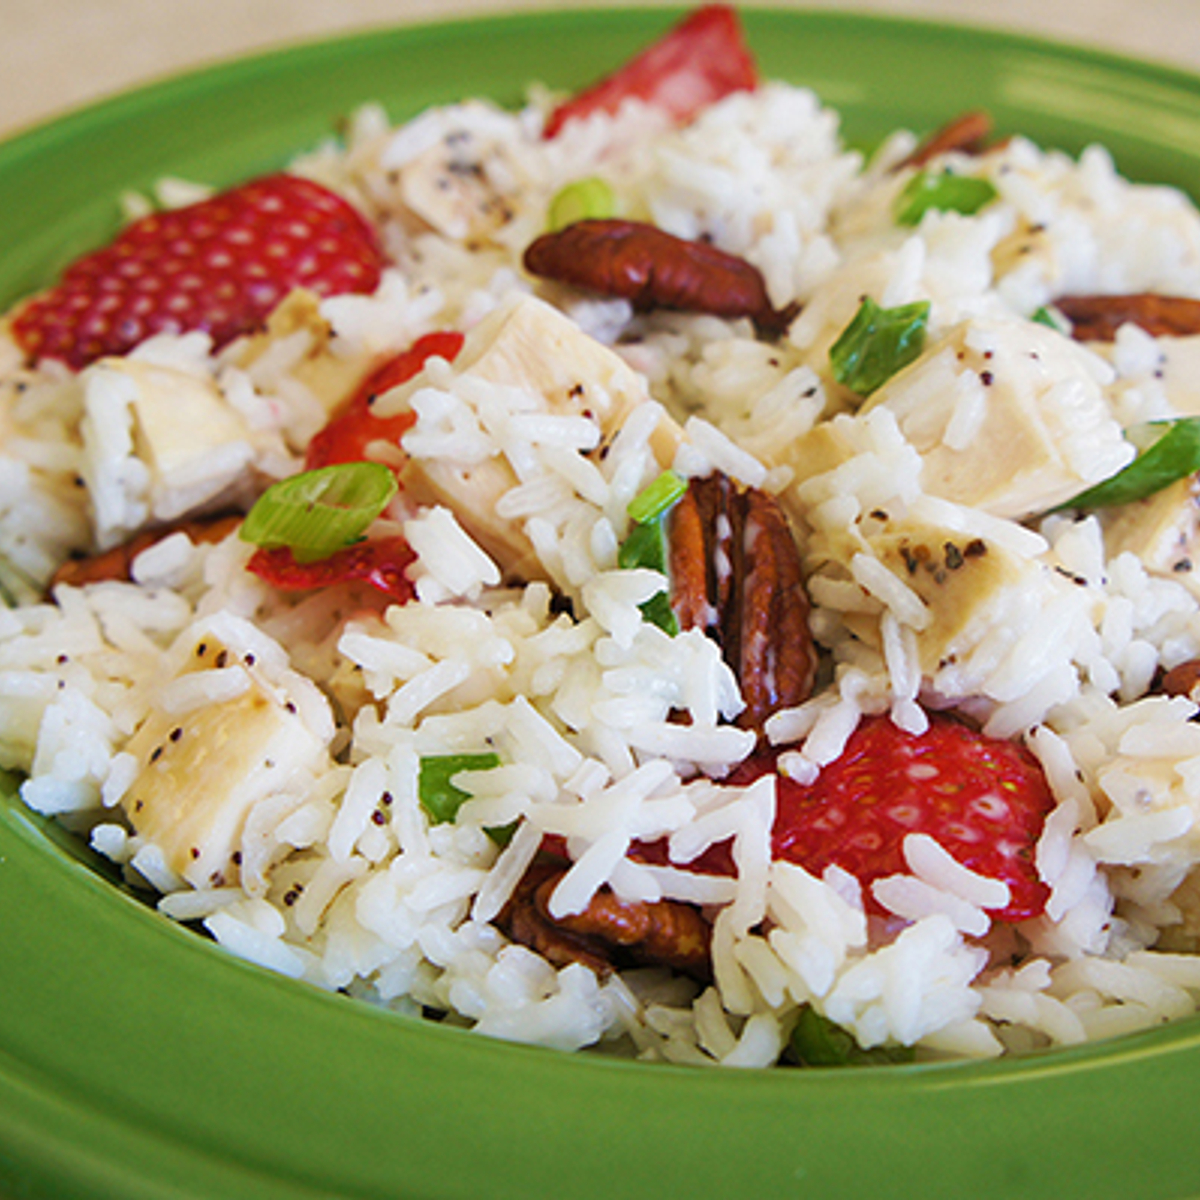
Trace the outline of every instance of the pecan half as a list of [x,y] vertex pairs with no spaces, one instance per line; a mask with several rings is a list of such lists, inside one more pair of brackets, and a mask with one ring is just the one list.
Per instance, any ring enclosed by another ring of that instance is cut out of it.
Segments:
[[672,606],[681,628],[701,628],[720,645],[723,657],[737,675],[746,707],[738,721],[744,728],[761,729],[767,717],[778,709],[799,704],[811,694],[818,658],[808,623],[809,605],[802,575],[800,554],[781,508],[774,498],[759,489],[739,487],[724,474],[717,473],[692,482],[669,516],[668,535]]
[[103,552],[81,558],[69,559],[58,568],[50,582],[50,590],[59,584],[76,586],[105,581],[130,580],[133,560],[142,552],[174,533],[183,532],[195,543],[214,543],[222,540],[240,524],[243,518],[242,514],[231,514],[218,517],[183,520],[167,526],[138,534],[127,542]]
[[981,111],[969,111],[958,116],[938,129],[921,143],[903,160],[894,168],[920,167],[939,155],[955,151],[971,154],[978,154],[985,148],[992,129],[992,120],[988,113]]
[[1072,323],[1072,337],[1079,341],[1112,342],[1118,330],[1125,323],[1135,324],[1152,336],[1183,336],[1200,333],[1200,300],[1186,297],[1148,293],[1133,293],[1120,295],[1070,295],[1057,298],[1052,304]]
[[665,966],[701,978],[709,977],[711,926],[697,908],[685,903],[667,900],[634,903],[622,901],[606,888],[597,893],[582,912],[555,919],[549,913],[550,896],[567,871],[553,864],[536,864],[528,871],[498,922],[512,940],[532,948],[557,967],[579,962],[603,977],[624,963]]
[[524,267],[533,275],[605,295],[629,300],[637,311],[665,309],[705,313],[726,318],[749,317],[764,336],[782,335],[799,310],[795,304],[778,311],[771,304],[761,272],[749,262],[706,243],[679,238],[649,224],[621,219],[588,219],[540,236],[524,251]]
[[1168,696],[1180,696],[1195,700],[1200,699],[1200,659],[1192,659],[1184,662],[1165,672],[1155,689]]

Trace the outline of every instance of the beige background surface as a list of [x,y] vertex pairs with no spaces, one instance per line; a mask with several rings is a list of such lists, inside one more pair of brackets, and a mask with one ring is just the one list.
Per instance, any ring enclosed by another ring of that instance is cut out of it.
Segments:
[[[499,10],[594,6],[597,0],[0,0],[0,136],[113,92],[187,68],[278,45],[380,25]],[[813,7],[880,10],[1032,32],[1200,70],[1200,0],[829,0]],[[753,0],[765,8],[773,0]]]

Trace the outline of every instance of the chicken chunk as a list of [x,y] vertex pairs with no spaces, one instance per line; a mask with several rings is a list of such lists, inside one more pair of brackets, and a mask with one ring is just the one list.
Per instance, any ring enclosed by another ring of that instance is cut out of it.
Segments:
[[985,633],[1003,620],[1013,607],[1013,597],[1028,589],[1031,576],[1041,576],[1042,567],[1013,554],[997,543],[977,537],[966,537],[951,529],[915,520],[892,521],[867,539],[873,555],[922,600],[927,618],[917,633],[918,654],[923,675],[931,678],[948,665],[966,656]]
[[101,550],[115,546],[147,523],[171,521],[183,515],[232,503],[239,495],[255,457],[251,431],[208,377],[134,358],[102,359],[82,375],[85,414],[82,427],[85,449],[82,470],[92,505],[96,540]]
[[328,759],[327,746],[332,725],[322,729],[310,720],[310,705],[298,705],[253,662],[253,655],[236,656],[216,638],[208,635],[193,646],[185,668],[169,687],[193,681],[199,690],[206,674],[221,688],[220,697],[191,707],[176,700],[171,708],[151,712],[125,747],[142,765],[121,803],[137,835],[158,847],[168,868],[196,887],[235,881],[239,840],[248,812],[261,800],[283,790],[303,774],[320,768]]
[[1171,484],[1145,499],[1121,506],[1103,514],[1106,550],[1110,558],[1127,551],[1135,554],[1150,573],[1175,578],[1200,597],[1200,476],[1192,475]]
[[320,297],[303,287],[291,291],[269,316],[264,331],[246,337],[236,346],[234,362],[251,373],[279,346],[294,339],[303,345],[299,359],[292,364],[289,372],[292,382],[303,386],[318,401],[325,414],[332,414],[351,396],[368,373],[374,361],[368,356],[335,353],[332,347],[333,331],[320,310]]
[[[828,532],[810,542],[808,561],[810,592],[820,604],[826,579],[834,586],[844,586],[848,572],[860,589],[874,592],[910,632],[920,674],[944,695],[990,695],[992,673],[1039,614],[1050,611],[1061,590],[1074,586],[1041,558],[1025,553],[1007,537],[968,533],[935,517],[913,513],[893,516],[880,511],[854,522],[836,535]],[[841,614],[849,631],[864,644],[882,648],[884,635],[877,607],[864,603]],[[1030,534],[1030,550],[1041,540]]]
[[[471,332],[454,364],[455,377],[468,386],[476,380],[518,390],[534,402],[534,412],[588,417],[597,423],[601,440],[613,438],[634,408],[650,399],[645,380],[612,351],[582,332],[571,320],[541,300],[526,295],[496,311]],[[545,576],[520,522],[496,515],[496,502],[519,481],[507,459],[495,456],[463,465],[414,455],[401,480],[406,493],[419,503],[444,505],[454,510],[463,526],[511,577],[538,578]],[[672,461],[683,431],[663,413],[651,441],[656,456],[664,467]],[[375,410],[380,415],[402,410],[429,379],[425,373],[378,400]]]
[[931,494],[1002,517],[1021,520],[1057,506],[1088,487],[1118,472],[1135,454],[1111,412],[1102,386],[1111,379],[1108,365],[1056,331],[1029,321],[973,321],[954,327],[912,365],[896,375],[874,393],[862,411],[884,406],[893,412],[903,433],[923,457],[923,487]]

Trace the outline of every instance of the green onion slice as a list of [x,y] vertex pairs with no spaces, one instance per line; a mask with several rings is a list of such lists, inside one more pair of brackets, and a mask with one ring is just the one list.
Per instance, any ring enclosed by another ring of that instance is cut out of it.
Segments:
[[921,171],[914,175],[897,197],[894,210],[895,221],[902,226],[916,226],[926,211],[933,209],[940,211],[952,211],[968,215],[975,214],[998,195],[996,188],[987,179],[945,171],[938,173]]
[[679,632],[678,620],[671,606],[670,599],[666,591],[660,591],[638,607],[647,622],[656,626],[672,637],[676,636]]
[[640,492],[628,506],[628,513],[632,520],[639,523],[647,523],[662,516],[680,499],[687,489],[687,481],[673,470],[667,470],[662,473],[650,484]]
[[483,753],[422,756],[419,763],[418,788],[419,801],[434,824],[450,823],[454,821],[461,806],[469,797],[468,793],[455,786],[450,780],[460,772],[489,770],[501,765],[500,757],[494,752]]
[[1137,457],[1117,474],[1078,495],[1060,507],[1086,509],[1119,506],[1147,498],[1173,483],[1200,470],[1200,417],[1184,417],[1176,419],[1149,422],[1126,430],[1126,436],[1139,450]]
[[1070,333],[1063,318],[1056,315],[1053,309],[1048,306],[1041,306],[1029,317],[1032,321],[1065,334]]
[[381,463],[358,462],[339,464],[304,472],[275,483],[259,497],[240,528],[241,539],[266,548],[290,546],[297,561],[315,561],[357,542],[394,496],[398,486],[392,471]]
[[885,1045],[863,1050],[849,1032],[819,1013],[809,1004],[801,1008],[790,1042],[792,1055],[800,1066],[828,1066],[869,1065],[912,1061],[914,1054],[910,1047]]
[[565,186],[556,193],[548,206],[547,225],[550,231],[555,232],[582,220],[608,218],[616,215],[617,207],[615,194],[610,186],[601,178],[593,176],[578,180]]
[[[646,521],[636,519],[629,533],[618,549],[618,565],[623,569],[649,569],[666,574],[668,557],[664,516],[687,488],[686,481],[670,470],[660,476],[630,504],[630,514],[636,509],[652,514]],[[645,619],[673,637],[680,631],[667,591],[660,591],[639,606]]]
[[887,309],[881,308],[871,297],[865,297],[855,315],[830,349],[829,358],[835,379],[859,395],[868,396],[901,369],[919,356],[924,346],[930,302],[922,301]]
[[0,604],[9,608],[18,608],[36,603],[44,598],[46,590],[34,577],[14,562],[6,554],[0,554]]

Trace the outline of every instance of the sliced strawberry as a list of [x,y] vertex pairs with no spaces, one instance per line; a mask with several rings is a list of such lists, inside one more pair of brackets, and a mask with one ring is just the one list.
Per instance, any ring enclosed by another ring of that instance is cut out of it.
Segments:
[[27,301],[13,320],[13,333],[30,358],[52,358],[79,370],[100,356],[123,354],[153,333],[207,331],[217,347],[256,327],[292,287],[303,286],[321,295],[372,291],[378,284],[384,259],[373,228],[348,202],[311,180],[276,173],[189,206],[144,217],[125,228],[111,244],[74,262],[57,285]]
[[[949,716],[931,715],[929,729],[918,737],[902,731],[887,717],[864,718],[839,758],[824,768],[811,786],[780,776],[772,856],[799,864],[816,875],[834,863],[858,878],[870,908],[881,911],[869,894],[873,880],[909,871],[903,853],[903,840],[910,833],[927,834],[964,867],[1010,886],[1010,903],[992,917],[1013,922],[1041,914],[1049,894],[1034,865],[1034,848],[1054,800],[1040,765],[1021,744],[983,735]],[[744,784],[775,767],[779,750],[750,759],[735,771],[729,781]]]
[[395,445],[415,420],[414,414],[405,412],[382,418],[373,414],[372,405],[378,396],[414,377],[430,358],[437,357],[454,360],[464,341],[462,333],[447,331],[425,335],[403,352],[386,361],[369,375],[349,402],[309,443],[306,454],[306,470],[340,463],[361,461],[369,457],[367,451],[371,443],[381,441]]
[[596,112],[615,113],[626,98],[636,98],[664,110],[676,123],[686,123],[709,105],[738,90],[753,90],[758,84],[757,66],[745,43],[737,11],[729,5],[711,4],[699,8],[620,68],[557,107],[549,117],[543,134],[548,138],[555,136],[567,122]]
[[[903,852],[903,839],[910,833],[926,833],[963,866],[1010,887],[1009,905],[990,914],[997,920],[1016,922],[1042,914],[1050,892],[1034,867],[1034,848],[1055,802],[1042,769],[1030,753],[1018,743],[986,736],[947,716],[931,715],[928,732],[917,737],[903,732],[886,717],[864,718],[839,758],[824,768],[814,784],[805,786],[781,774],[777,780],[777,810],[772,832],[772,859],[794,862],[817,876],[833,864],[857,877],[868,908],[879,914],[885,910],[871,897],[870,884],[885,876],[910,873]],[[699,874],[732,876],[736,873],[732,841],[715,843],[684,868]],[[726,776],[727,784],[743,787],[775,770],[785,748],[757,752]],[[652,842],[634,841],[628,852],[633,861],[655,865],[672,865],[665,838]],[[547,835],[542,849],[558,857],[569,858],[565,840]]]
[[248,570],[281,590],[310,590],[348,582],[363,581],[395,600],[405,602],[415,597],[415,589],[405,570],[417,557],[401,536],[363,541],[322,559],[298,563],[289,547],[259,548],[246,564]]

